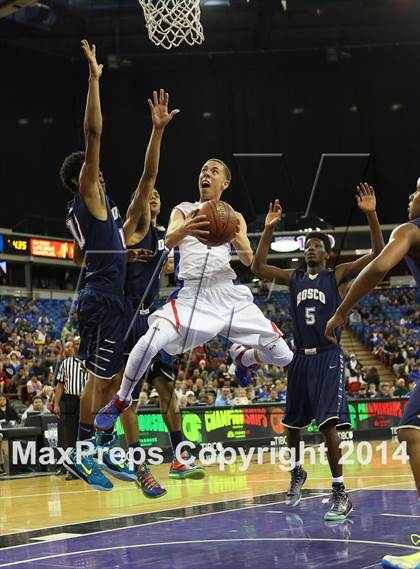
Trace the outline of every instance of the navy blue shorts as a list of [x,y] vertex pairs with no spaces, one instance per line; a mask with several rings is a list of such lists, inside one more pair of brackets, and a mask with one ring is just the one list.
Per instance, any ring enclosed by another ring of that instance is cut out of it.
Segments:
[[282,421],[285,426],[302,429],[310,425],[313,419],[319,427],[330,420],[335,420],[338,428],[347,430],[351,425],[345,389],[344,362],[344,357],[341,351],[334,346],[330,349],[311,355],[296,353],[288,369],[288,380],[286,402],[286,412]]
[[118,373],[124,366],[124,347],[123,343],[124,329],[124,305],[122,295],[109,293],[95,289],[85,288],[80,291],[77,306],[77,310],[81,342],[77,358],[83,362],[85,368],[94,375],[103,379],[110,379]]
[[[127,358],[133,348],[141,337],[145,335],[149,329],[148,320],[150,313],[145,314],[141,314],[137,312],[138,305],[136,301],[130,298],[125,298],[125,313],[126,331],[124,341],[124,353]],[[152,361],[148,370],[145,375],[145,379],[150,382],[159,377],[165,377],[169,380],[174,381],[173,366],[173,357],[163,350],[161,350]],[[137,400],[143,383],[139,381],[133,391],[132,396],[133,400]]]
[[420,384],[418,381],[415,389],[411,393],[409,400],[406,406],[402,417],[399,424],[398,428],[413,428],[420,429]]

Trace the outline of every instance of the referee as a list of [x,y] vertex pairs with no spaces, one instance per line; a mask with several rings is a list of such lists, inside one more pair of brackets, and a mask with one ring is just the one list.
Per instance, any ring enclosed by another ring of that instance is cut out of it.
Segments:
[[82,369],[81,364],[74,356],[77,352],[80,341],[75,337],[73,342],[67,341],[64,347],[64,354],[65,358],[61,363],[58,369],[56,380],[54,411],[55,415],[60,419],[59,423],[58,436],[59,446],[65,449],[70,447],[74,447],[76,443],[78,430],[79,416],[80,397],[87,379],[87,373]]

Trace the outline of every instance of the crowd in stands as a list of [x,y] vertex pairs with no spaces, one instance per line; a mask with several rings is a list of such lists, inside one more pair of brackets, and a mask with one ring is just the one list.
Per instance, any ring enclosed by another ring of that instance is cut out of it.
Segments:
[[[354,308],[349,317],[349,327],[378,358],[383,364],[393,370],[394,379],[382,382],[376,368],[364,369],[359,365],[357,358],[353,358],[351,366],[353,370],[350,382],[350,395],[377,397],[395,397],[410,396],[420,378],[420,312],[417,308],[416,289],[412,288],[400,288],[402,289],[376,290],[365,298]],[[360,384],[360,389],[352,392],[351,385],[353,381]]]
[[[0,299],[0,393],[6,395],[9,406],[25,419],[27,413],[31,411],[46,412],[53,410],[56,369],[63,356],[63,340],[65,336],[77,334],[77,320],[73,317],[69,318],[71,303],[55,300],[43,301],[4,298]],[[5,412],[0,404],[0,421]]]
[[[0,420],[17,420],[31,411],[52,412],[54,408],[55,375],[63,355],[64,343],[78,334],[76,315],[71,315],[71,301],[1,298],[0,306]],[[415,289],[392,289],[373,292],[354,309],[349,318],[349,326],[396,375],[393,381],[382,381],[376,367],[365,369],[355,354],[346,354],[345,370],[347,391],[350,398],[382,398],[409,396],[420,376],[420,312],[415,310]],[[219,406],[286,401],[287,371],[275,366],[261,366],[253,369],[253,384],[245,389],[239,386],[234,377],[234,366],[228,354],[229,343],[221,337],[175,359],[175,392],[181,407],[197,405]],[[277,291],[270,296],[256,296],[256,302],[268,317],[281,328],[288,343],[293,346],[291,321],[288,309],[289,294]],[[158,405],[158,394],[146,378],[139,400],[139,407]]]

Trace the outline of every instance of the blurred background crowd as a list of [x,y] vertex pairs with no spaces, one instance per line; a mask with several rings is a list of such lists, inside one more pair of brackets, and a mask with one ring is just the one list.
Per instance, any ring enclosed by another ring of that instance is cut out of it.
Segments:
[[[72,312],[71,300],[30,300],[3,297],[0,302],[0,421],[24,421],[29,412],[60,413],[55,401],[56,379],[63,359],[77,355],[78,341],[77,317]],[[409,397],[420,377],[420,312],[416,311],[415,288],[375,290],[350,313],[348,326],[352,333],[361,340],[378,359],[378,366],[367,367],[356,350],[345,354],[346,388],[350,399]],[[228,354],[229,343],[224,338],[216,338],[210,343],[175,359],[175,392],[181,407],[201,405],[212,406],[241,405],[266,402],[286,402],[287,370],[272,366],[258,366],[253,371],[253,384],[245,389],[240,387],[234,378],[234,366]],[[276,322],[288,342],[293,345],[290,316],[287,309],[288,295],[280,290],[268,297],[262,292],[256,300],[268,318]],[[158,405],[158,395],[152,384],[145,379],[139,401],[139,407]],[[393,371],[391,380],[382,378],[378,369],[381,363]]]

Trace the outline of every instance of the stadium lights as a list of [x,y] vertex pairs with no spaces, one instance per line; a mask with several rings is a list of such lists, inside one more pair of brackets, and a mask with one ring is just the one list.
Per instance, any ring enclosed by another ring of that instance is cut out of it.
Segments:
[[[305,243],[306,235],[300,235],[298,236],[293,236],[275,237],[274,241],[271,243],[270,248],[274,251],[280,253],[288,253],[292,252],[299,251],[303,252],[305,248]],[[331,244],[331,248],[334,248],[336,242],[334,236],[331,234],[327,234],[330,240]]]
[[[294,252],[295,251],[300,250],[302,245],[299,242],[295,237],[291,236],[292,237],[276,237],[274,242],[271,243],[271,249],[277,252],[284,253]],[[304,236],[303,241],[304,243]]]
[[230,0],[201,0],[201,3],[202,5],[207,7],[208,6],[230,6]]

